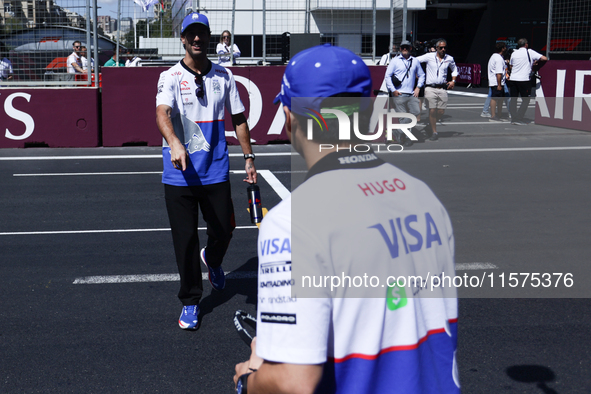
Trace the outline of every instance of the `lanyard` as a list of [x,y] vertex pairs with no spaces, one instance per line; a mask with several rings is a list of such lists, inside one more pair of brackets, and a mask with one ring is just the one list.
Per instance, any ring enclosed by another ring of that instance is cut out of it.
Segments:
[[435,57],[437,64],[438,62],[437,73],[437,77],[439,77],[439,71],[441,67],[442,66],[445,59],[446,54],[445,56],[444,54],[444,58],[441,61],[441,63],[439,63],[437,54],[436,53]]

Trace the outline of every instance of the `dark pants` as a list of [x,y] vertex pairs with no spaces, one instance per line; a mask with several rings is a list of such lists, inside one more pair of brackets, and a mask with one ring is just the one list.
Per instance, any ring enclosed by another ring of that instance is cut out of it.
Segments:
[[207,225],[207,239],[206,258],[207,264],[213,268],[221,266],[223,258],[227,250],[235,224],[234,213],[229,182],[215,184],[202,186],[179,186],[165,185],[165,198],[172,234],[177,264],[180,276],[180,289],[178,296],[183,305],[195,305],[199,303],[203,292],[203,288],[198,231],[199,208]]
[[[526,112],[530,101],[531,85],[530,81],[510,81],[509,84],[510,94],[512,98],[510,105],[510,110],[512,121],[523,121]],[[517,96],[521,96],[522,100],[521,104],[517,112]]]

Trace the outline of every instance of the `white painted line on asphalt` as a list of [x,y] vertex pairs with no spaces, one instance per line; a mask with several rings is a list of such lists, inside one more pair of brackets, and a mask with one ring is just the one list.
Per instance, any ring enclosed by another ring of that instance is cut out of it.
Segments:
[[[154,155],[100,155],[78,156],[22,156],[0,157],[0,161],[20,161],[43,160],[98,160],[103,159],[107,160],[118,159],[162,159],[162,154],[156,154]],[[262,152],[255,155],[258,157],[262,157],[267,156],[271,157],[278,156],[286,156],[297,155],[297,152]],[[243,153],[230,153],[229,157],[243,157]]]
[[[31,173],[13,174],[14,177],[26,177],[49,176],[80,176],[111,175],[148,175],[157,174],[161,175],[163,171],[145,171],[143,172],[140,171],[136,172],[90,172],[68,173]],[[229,172],[232,174],[243,174],[246,172],[243,170],[230,170]],[[264,170],[258,170],[261,171],[266,171]]]
[[459,91],[447,90],[448,95],[456,95],[465,96],[476,97],[485,98],[489,95],[488,94],[478,93],[473,93],[463,92]]
[[162,174],[162,171],[148,171],[146,172],[106,172],[84,173],[33,173],[13,174],[14,177],[30,177],[53,176],[84,176],[107,175],[141,175]]
[[[415,150],[411,150],[409,149],[399,152],[404,154],[425,153],[465,153],[488,152],[515,152],[538,151],[559,151],[582,150],[590,150],[591,146],[576,146],[572,147],[542,147],[520,148],[491,148],[469,149],[445,149],[439,150],[433,149]],[[386,152],[375,152],[378,153],[388,153]]]
[[455,266],[456,271],[474,270],[491,269],[498,269],[499,267],[494,264],[490,263],[482,263],[476,262],[474,263],[457,263]]
[[[81,277],[74,280],[73,284],[107,284],[130,283],[163,282],[178,281],[180,278],[178,274],[145,274],[143,275],[108,275]],[[491,269],[499,269],[496,265],[489,263],[460,263],[456,265],[456,271]],[[250,279],[257,278],[257,271],[225,271],[226,279]],[[202,280],[208,280],[208,273],[203,271],[202,276]]]
[[258,174],[262,176],[273,189],[279,196],[283,200],[290,196],[290,191],[284,186],[270,170],[258,170]]
[[[132,283],[163,282],[173,282],[181,280],[179,274],[147,274],[143,275],[113,275],[93,276],[76,278],[73,282],[73,284],[109,284]],[[257,271],[225,271],[226,279],[250,279],[257,278]],[[202,272],[202,280],[208,280],[208,272]]]
[[[152,229],[123,229],[101,230],[81,230],[77,231],[73,230],[59,231],[34,231],[12,232],[0,232],[0,236],[9,236],[32,235],[51,235],[74,234],[89,234],[112,233],[124,233],[147,232],[157,232],[170,231],[170,228],[156,228]],[[235,229],[237,230],[248,229],[258,229],[258,226],[237,226]],[[198,230],[206,230],[206,227],[199,227]]]

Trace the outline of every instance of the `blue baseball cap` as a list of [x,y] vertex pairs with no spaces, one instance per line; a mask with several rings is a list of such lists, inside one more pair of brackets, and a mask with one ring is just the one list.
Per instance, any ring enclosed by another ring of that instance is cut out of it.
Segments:
[[198,13],[192,13],[188,15],[184,18],[184,19],[181,26],[181,35],[185,31],[187,27],[195,23],[199,23],[204,25],[210,28],[208,19],[205,15]]
[[306,102],[306,107],[319,108],[323,99],[339,94],[348,93],[359,94],[363,97],[371,97],[372,82],[369,69],[360,57],[349,50],[341,47],[325,44],[310,48],[300,52],[292,58],[287,66],[282,79],[281,90],[274,100],[274,105],[280,102],[294,112],[302,114],[306,112],[292,107],[292,97],[314,98]]

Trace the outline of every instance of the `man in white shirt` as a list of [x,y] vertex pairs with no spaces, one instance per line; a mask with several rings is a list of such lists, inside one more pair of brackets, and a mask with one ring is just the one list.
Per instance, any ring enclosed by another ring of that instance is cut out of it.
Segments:
[[506,52],[507,48],[505,42],[498,42],[496,45],[496,51],[489,60],[488,65],[488,72],[489,90],[492,102],[490,107],[491,115],[489,121],[496,122],[502,122],[502,118],[501,118],[504,94],[505,77],[506,69],[506,64],[503,56]]
[[[529,105],[531,90],[531,72],[533,66],[548,60],[548,58],[535,51],[528,48],[528,42],[526,38],[522,38],[517,41],[517,49],[511,56],[509,68],[510,74],[509,88],[512,99],[510,105],[510,111],[513,125],[527,125],[524,121],[524,117]],[[518,111],[517,109],[517,97],[521,95],[522,101]]]
[[[442,118],[447,105],[448,97],[446,89],[453,89],[455,86],[455,81],[458,74],[454,59],[452,56],[446,54],[447,47],[447,43],[445,39],[439,39],[436,44],[436,52],[431,52],[416,58],[419,62],[427,64],[426,71],[425,99],[429,102],[429,123],[433,134],[429,139],[432,141],[438,141],[438,136],[436,126],[437,121]],[[447,77],[448,69],[452,70],[452,81],[448,82]]]
[[80,58],[81,48],[81,41],[74,41],[73,46],[73,53],[68,56],[67,61],[67,73],[70,74],[83,73],[82,63]]
[[[84,46],[81,47],[80,58],[81,62],[83,71],[87,73],[88,67],[88,62],[89,64],[88,57],[87,48]],[[91,71],[94,71],[94,59],[92,58],[90,59]]]
[[[400,54],[392,59],[386,71],[385,76],[386,83],[388,90],[393,98],[394,107],[397,113],[409,113],[416,116],[420,114],[420,110],[418,97],[420,89],[425,84],[425,74],[418,60],[410,55],[412,48],[412,44],[406,40],[401,42],[400,47],[401,50]],[[401,139],[402,133],[399,129],[395,129],[394,133],[399,143],[402,143]],[[407,136],[402,146],[409,147],[414,144]],[[400,118],[400,123],[411,123],[411,118]]]
[[385,65],[385,66],[389,65],[391,59],[398,55],[399,54],[397,45],[393,44],[391,49],[389,53],[384,54],[379,60],[377,65]]
[[[445,209],[426,184],[379,158],[371,150],[358,153],[351,148],[354,139],[339,139],[339,125],[344,118],[358,122],[359,130],[365,134],[369,128],[369,117],[362,114],[372,92],[371,75],[363,60],[347,49],[328,45],[310,48],[294,56],[287,65],[275,103],[280,102],[286,116],[285,129],[294,149],[302,156],[308,169],[306,180],[267,214],[261,224],[258,241],[257,337],[251,346],[251,359],[235,366],[236,394],[261,393],[315,393],[330,394],[433,393],[460,394],[455,354],[457,347],[457,291],[452,286],[432,292],[421,285],[402,282],[401,275],[454,275],[454,243],[451,222]],[[325,274],[344,281],[341,285],[316,285]],[[319,126],[311,119],[321,112],[324,120]],[[306,277],[302,275],[314,274],[314,289]],[[364,286],[361,276],[365,273],[372,278]],[[329,117],[337,109],[348,116]]]

